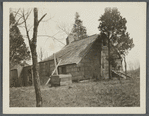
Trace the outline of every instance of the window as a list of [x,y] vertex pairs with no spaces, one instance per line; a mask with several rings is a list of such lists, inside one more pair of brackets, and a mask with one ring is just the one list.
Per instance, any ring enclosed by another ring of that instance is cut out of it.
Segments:
[[62,74],[66,74],[66,66],[61,66],[63,67],[59,67],[59,73]]

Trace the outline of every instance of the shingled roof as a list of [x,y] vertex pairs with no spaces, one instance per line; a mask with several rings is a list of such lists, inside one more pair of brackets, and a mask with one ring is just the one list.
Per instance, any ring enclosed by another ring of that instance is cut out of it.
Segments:
[[[59,51],[56,53],[55,54],[55,55],[58,60],[61,59],[61,63],[59,65],[75,64],[78,64],[81,60],[86,54],[91,46],[95,41],[98,37],[98,35],[96,34],[94,35],[93,35],[81,40],[75,41],[65,46]],[[47,58],[40,62],[50,61],[48,60],[53,60],[54,58],[54,57],[52,54],[51,56]]]

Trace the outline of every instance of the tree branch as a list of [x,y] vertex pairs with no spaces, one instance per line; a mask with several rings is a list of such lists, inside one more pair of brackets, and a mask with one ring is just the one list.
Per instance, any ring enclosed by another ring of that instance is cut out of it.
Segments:
[[45,37],[43,36],[47,37],[52,38],[56,40],[64,45],[65,45],[65,44],[54,37],[53,36],[45,35],[39,35],[37,36],[41,36]]
[[29,13],[28,14],[26,18],[25,19],[24,11],[24,9],[22,13],[23,16],[25,27],[26,32],[29,43],[30,45],[31,43],[31,41],[29,36],[29,32],[27,28],[27,22],[26,21],[29,16],[31,12]]
[[24,9],[23,11],[23,18],[24,20],[20,23],[17,24],[20,25],[24,23],[24,21],[25,23],[31,13],[32,10],[29,10],[31,11],[26,14],[27,15],[25,19]]
[[16,21],[15,25],[20,25],[18,24],[21,18],[23,18],[23,16],[19,16],[21,17]]
[[38,22],[38,26],[39,24],[43,18],[47,15],[47,14],[48,13],[44,14]]
[[20,10],[20,8],[19,8],[14,17],[15,19]]
[[19,15],[22,16],[19,12],[13,11],[11,12],[17,15],[15,16]]
[[46,20],[42,20],[42,22],[46,22],[52,19],[52,18],[55,16],[51,17],[50,18]]
[[[20,11],[20,7],[16,13],[15,11],[15,17],[14,15],[15,19],[18,14],[20,15],[20,16],[17,21],[13,24],[12,23],[9,27],[10,30],[13,26],[17,26],[23,24],[28,18],[32,10],[26,14],[24,14],[24,9],[21,15],[19,12]],[[23,21],[19,23],[19,22],[21,19],[22,17],[23,19]],[[25,19],[25,15],[27,15],[26,17]]]
[[70,32],[66,31],[66,29],[61,27],[61,26],[58,25],[58,28],[68,35],[70,34],[68,33]]

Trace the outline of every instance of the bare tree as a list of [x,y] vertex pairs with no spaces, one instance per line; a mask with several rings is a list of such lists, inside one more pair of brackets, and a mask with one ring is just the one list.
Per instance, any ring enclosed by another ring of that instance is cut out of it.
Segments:
[[[61,41],[56,38],[55,37],[56,34],[52,36],[46,35],[38,35],[38,27],[40,23],[47,14],[44,14],[38,21],[38,9],[36,8],[29,10],[25,12],[25,10],[23,9],[19,9],[16,11],[10,11],[13,12],[15,14],[15,18],[17,19],[15,24],[11,25],[10,25],[9,29],[10,29],[15,25],[25,28],[26,35],[23,37],[26,37],[28,39],[29,45],[31,52],[33,65],[32,67],[33,73],[34,85],[36,97],[36,107],[41,107],[42,105],[42,98],[41,94],[40,85],[39,72],[37,70],[37,53],[36,49],[37,45],[37,37],[41,37],[44,36],[49,38],[53,38],[51,39],[56,40],[61,43],[65,45],[65,44],[61,42]],[[29,27],[29,25],[27,23],[28,18],[30,15],[33,10],[34,16],[34,23],[33,25]],[[32,33],[29,33],[32,28],[33,28],[33,35],[31,38],[30,35]],[[43,52],[40,58],[41,60],[43,57]],[[21,25],[25,24],[24,25],[24,26]]]
[[26,22],[26,19],[23,11],[23,18],[25,22],[25,27],[27,36],[29,43],[29,44],[31,51],[32,56],[33,68],[34,85],[35,89],[36,97],[36,105],[37,107],[41,107],[42,105],[42,98],[41,94],[40,85],[39,75],[37,69],[37,54],[36,50],[37,44],[36,45],[37,41],[37,37],[38,29],[39,24],[41,21],[46,15],[45,13],[38,21],[38,9],[36,8],[34,8],[34,24],[33,31],[33,35],[32,39],[30,39],[28,30]]
[[[33,71],[34,85],[36,97],[36,107],[41,107],[42,105],[42,99],[40,87],[40,82],[39,75],[37,69],[37,54],[36,49],[37,45],[37,41],[38,27],[43,18],[47,15],[45,13],[38,21],[38,9],[36,8],[33,9],[34,17],[34,24],[33,26],[29,28],[27,24],[27,20],[30,15],[32,11],[32,8],[30,11],[26,12],[25,12],[24,8],[22,11],[22,9],[18,9],[17,13],[16,11],[15,13],[14,11],[15,17],[16,18],[18,14],[18,18],[19,17],[16,22],[15,25],[20,25],[24,24],[23,28],[24,27],[26,32],[26,36],[28,40],[30,49],[31,51],[33,66]],[[32,27],[33,27],[33,35],[31,39],[29,33],[29,32]],[[10,29],[12,26],[14,25],[10,25]]]
[[58,30],[62,33],[66,34],[67,36],[71,33],[72,25],[70,25],[63,23],[61,23],[57,25]]

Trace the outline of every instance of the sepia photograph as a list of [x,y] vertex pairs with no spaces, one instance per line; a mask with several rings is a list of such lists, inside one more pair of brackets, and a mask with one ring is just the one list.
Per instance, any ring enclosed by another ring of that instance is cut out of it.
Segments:
[[15,113],[19,114],[34,113],[74,113],[89,113],[98,114],[102,113],[106,114],[113,113],[117,114],[118,113],[146,113],[146,3],[136,2],[111,2],[107,3],[101,2],[33,2],[5,2],[3,7],[4,11],[3,16],[4,28],[3,44],[4,48],[3,55],[3,109],[3,113]]

